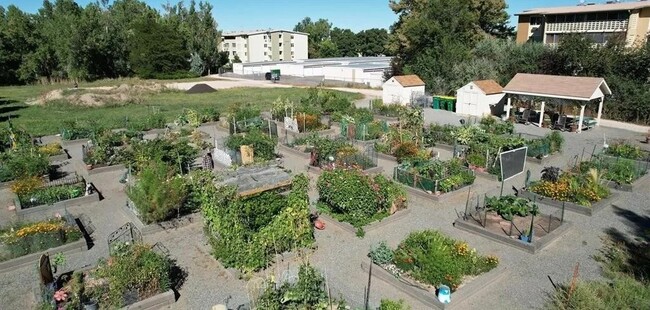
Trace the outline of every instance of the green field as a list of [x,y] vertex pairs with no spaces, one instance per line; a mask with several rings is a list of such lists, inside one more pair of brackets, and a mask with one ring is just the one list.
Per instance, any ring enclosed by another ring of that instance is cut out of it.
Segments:
[[[115,105],[100,107],[89,107],[70,104],[66,102],[58,101],[39,106],[26,105],[24,101],[30,98],[34,98],[51,90],[64,87],[60,85],[54,86],[37,86],[0,87],[0,126],[4,126],[9,118],[16,127],[23,128],[33,135],[50,135],[60,133],[65,121],[74,121],[95,120],[104,128],[119,128],[124,127],[126,116],[131,120],[137,120],[145,117],[155,110],[163,114],[168,122],[172,122],[186,109],[202,110],[212,106],[221,111],[225,111],[233,105],[246,104],[254,104],[265,110],[269,109],[272,102],[279,97],[295,100],[307,95],[309,89],[303,88],[239,88],[220,90],[212,93],[198,94],[186,94],[180,91],[166,91],[159,93],[145,96],[139,104]],[[117,81],[112,84],[108,82],[88,84],[83,84],[79,87],[114,85],[121,83]],[[354,93],[343,93],[351,99],[356,99],[362,96]]]

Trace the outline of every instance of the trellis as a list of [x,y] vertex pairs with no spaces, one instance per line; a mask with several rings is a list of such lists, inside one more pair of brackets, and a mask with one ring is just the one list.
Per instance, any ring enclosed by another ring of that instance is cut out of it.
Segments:
[[115,245],[123,243],[127,243],[132,244],[138,242],[142,242],[142,235],[139,229],[137,229],[133,223],[128,222],[122,226],[115,231],[110,234],[107,239],[108,241],[109,253],[112,255],[115,249]]

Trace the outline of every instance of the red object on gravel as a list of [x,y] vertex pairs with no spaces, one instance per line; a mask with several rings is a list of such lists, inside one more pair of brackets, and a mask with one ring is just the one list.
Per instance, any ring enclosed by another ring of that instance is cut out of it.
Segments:
[[314,223],[314,227],[319,230],[324,230],[325,228],[325,223],[320,220],[315,220]]

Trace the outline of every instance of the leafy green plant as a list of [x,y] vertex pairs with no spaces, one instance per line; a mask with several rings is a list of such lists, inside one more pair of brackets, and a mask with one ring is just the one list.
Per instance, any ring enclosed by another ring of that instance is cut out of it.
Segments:
[[389,248],[385,241],[381,241],[380,243],[375,246],[371,247],[370,251],[368,255],[374,263],[381,266],[387,264],[392,263],[394,255],[393,250]]
[[485,203],[487,210],[495,212],[506,220],[513,220],[514,216],[525,217],[529,215],[539,215],[539,209],[537,205],[527,199],[509,195],[508,196],[494,197],[487,197]]
[[376,219],[376,216],[386,217],[390,210],[398,210],[406,207],[406,195],[404,191],[398,184],[386,179],[383,175],[369,176],[357,170],[334,169],[322,172],[317,182],[320,199],[327,207],[324,211],[345,216],[339,219],[344,219],[357,228],[361,227]]
[[393,153],[396,158],[398,163],[400,163],[404,161],[417,155],[419,150],[418,146],[414,143],[410,141],[409,141],[402,143],[397,147]]
[[108,285],[108,290],[100,300],[103,307],[112,308],[119,308],[124,306],[124,299],[126,294],[130,292],[136,292],[138,300],[142,300],[170,289],[172,284],[172,279],[170,273],[172,269],[173,263],[168,257],[157,253],[149,245],[136,243],[124,247],[119,251],[114,252],[107,261],[100,262],[98,268],[93,272],[96,277],[107,279]]
[[495,268],[498,264],[498,259],[493,256],[480,256],[464,242],[454,240],[437,231],[427,230],[412,233],[404,240],[400,244],[394,252],[393,262],[400,271],[415,279],[424,283],[437,286],[441,284],[447,285],[455,292],[465,276],[471,275],[475,276]]
[[406,304],[404,300],[394,301],[386,299],[382,299],[380,303],[380,308],[379,306],[378,310],[409,310],[412,308]]
[[0,154],[0,165],[4,171],[4,180],[0,179],[3,182],[25,177],[37,176],[40,177],[48,173],[50,169],[50,165],[47,157],[31,146],[30,148],[22,148]]
[[308,264],[304,264],[300,266],[298,274],[298,279],[295,284],[285,283],[277,284],[270,281],[266,283],[266,288],[256,302],[258,309],[325,309],[328,305],[328,295],[325,289],[325,279],[317,270]]
[[22,208],[28,208],[43,205],[50,205],[58,202],[83,196],[85,193],[85,182],[69,185],[61,185],[36,188],[24,194],[18,195]]
[[228,148],[234,150],[240,150],[241,145],[249,145],[253,148],[254,158],[263,161],[275,159],[275,147],[277,143],[277,139],[267,135],[258,130],[255,129],[248,132],[249,133],[230,135],[225,144]]
[[557,182],[559,179],[561,171],[559,167],[555,167],[549,166],[551,167],[544,167],[542,171],[541,179],[546,181],[553,182]]
[[187,197],[187,190],[184,179],[176,174],[176,170],[167,166],[166,164],[160,161],[154,161],[148,165],[138,174],[138,178],[134,185],[127,188],[127,195],[134,205],[138,212],[140,218],[146,223],[154,223],[164,221],[169,219],[175,214],[180,215],[184,202]]
[[606,154],[613,156],[619,157],[636,160],[646,160],[650,159],[648,152],[644,152],[637,146],[632,145],[625,141],[618,141],[608,147],[605,151]]

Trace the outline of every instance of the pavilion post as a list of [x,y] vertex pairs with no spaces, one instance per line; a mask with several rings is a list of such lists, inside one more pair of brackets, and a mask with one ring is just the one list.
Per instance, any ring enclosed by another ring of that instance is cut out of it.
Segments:
[[511,98],[509,94],[505,95],[507,96],[506,115],[506,119],[508,119],[510,118],[511,102]]
[[545,101],[542,101],[541,104],[541,106],[539,118],[539,122],[538,126],[541,128],[543,124],[544,117]]
[[604,96],[600,98],[598,110],[597,117],[597,125],[600,126],[601,119],[602,115],[602,110],[604,103]]
[[582,130],[584,117],[584,113],[586,105],[585,103],[582,103],[580,104],[581,106],[579,119],[578,128],[578,132],[581,132]]

